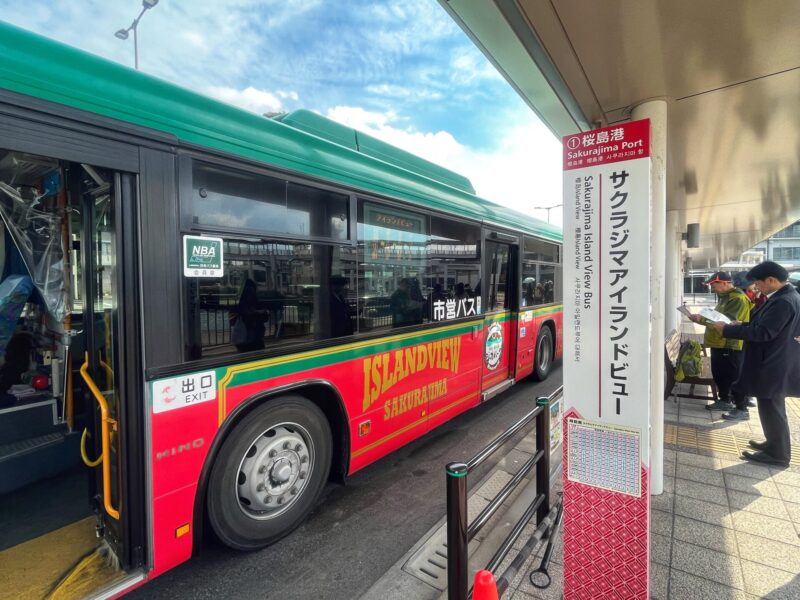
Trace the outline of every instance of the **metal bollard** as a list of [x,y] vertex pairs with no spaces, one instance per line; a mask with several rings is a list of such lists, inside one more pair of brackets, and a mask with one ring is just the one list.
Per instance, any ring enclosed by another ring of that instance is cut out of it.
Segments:
[[447,491],[447,558],[448,580],[448,600],[467,600],[468,584],[468,543],[467,528],[468,524],[467,501],[467,481],[468,467],[465,463],[454,462],[446,465]]
[[537,522],[541,523],[549,513],[550,509],[550,474],[549,470],[550,462],[550,409],[548,397],[541,397],[536,400],[537,405],[542,406],[543,410],[537,417],[536,430],[536,449],[543,452],[543,456],[538,462],[536,468],[536,493],[544,495],[544,500],[539,507],[537,513]]

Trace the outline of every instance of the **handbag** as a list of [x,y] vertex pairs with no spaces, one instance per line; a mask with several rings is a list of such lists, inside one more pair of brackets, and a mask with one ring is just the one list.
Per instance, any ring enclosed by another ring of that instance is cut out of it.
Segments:
[[248,329],[244,320],[241,316],[237,316],[231,330],[231,343],[235,345],[243,345],[248,343]]

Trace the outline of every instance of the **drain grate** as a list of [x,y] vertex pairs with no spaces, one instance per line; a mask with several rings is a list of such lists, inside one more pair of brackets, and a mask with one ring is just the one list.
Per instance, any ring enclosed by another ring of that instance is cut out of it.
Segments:
[[[423,582],[440,591],[447,590],[447,560],[446,523],[443,523],[409,559],[403,567],[403,571],[415,577]],[[468,500],[468,522],[472,521],[488,503],[486,499],[474,493]],[[467,552],[471,555],[481,542],[475,538],[469,545]],[[494,475],[500,474],[505,472],[498,472]]]

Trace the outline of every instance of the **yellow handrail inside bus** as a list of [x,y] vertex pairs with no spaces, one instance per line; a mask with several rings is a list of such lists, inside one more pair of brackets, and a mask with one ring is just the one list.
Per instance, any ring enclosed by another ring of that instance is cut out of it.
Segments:
[[104,397],[88,373],[89,362],[88,351],[85,355],[85,361],[80,369],[80,373],[99,405],[101,412],[102,457],[103,480],[103,502],[106,512],[114,519],[119,520],[120,514],[111,504],[111,484],[110,461],[110,429],[116,429],[116,421],[109,416],[108,406]]
[[81,436],[80,445],[80,451],[81,457],[85,465],[92,468],[98,466],[102,461],[102,453],[98,458],[93,461],[89,459],[85,444],[86,439],[88,436],[88,428],[84,428],[83,432]]

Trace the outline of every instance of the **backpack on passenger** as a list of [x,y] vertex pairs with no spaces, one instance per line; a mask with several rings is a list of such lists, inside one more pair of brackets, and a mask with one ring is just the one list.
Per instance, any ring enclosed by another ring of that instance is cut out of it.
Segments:
[[681,344],[677,361],[676,366],[675,380],[679,382],[684,380],[687,377],[700,377],[702,370],[702,349],[700,343],[690,340]]

